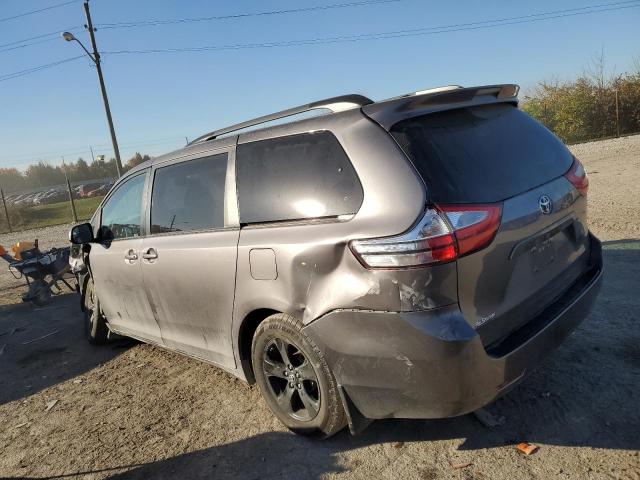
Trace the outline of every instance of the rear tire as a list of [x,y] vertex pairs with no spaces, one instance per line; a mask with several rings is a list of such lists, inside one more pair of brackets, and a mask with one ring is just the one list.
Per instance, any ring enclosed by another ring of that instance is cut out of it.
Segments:
[[106,319],[101,312],[98,298],[95,289],[92,278],[89,277],[85,288],[84,305],[84,326],[85,336],[90,344],[97,345],[107,344],[108,340],[108,335],[109,331],[106,323]]
[[260,324],[255,332],[252,344],[252,365],[256,381],[269,408],[282,423],[295,433],[328,438],[343,429],[347,422],[345,413],[338,390],[337,383],[326,362],[322,353],[315,343],[302,332],[302,324],[289,314],[276,314],[269,317]]

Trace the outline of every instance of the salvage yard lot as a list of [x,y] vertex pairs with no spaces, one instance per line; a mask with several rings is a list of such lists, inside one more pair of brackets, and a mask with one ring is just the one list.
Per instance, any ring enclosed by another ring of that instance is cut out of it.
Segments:
[[[519,387],[486,408],[502,424],[490,430],[471,415],[446,420],[388,420],[376,422],[358,436],[352,438],[346,431],[321,443],[289,434],[269,412],[256,389],[211,366],[150,346],[122,340],[105,347],[90,347],[83,339],[76,295],[63,295],[41,309],[15,303],[22,289],[2,271],[0,277],[0,316],[0,477],[19,478],[325,478],[516,479],[523,478],[640,479],[640,164],[640,136],[577,145],[571,149],[584,163],[590,178],[589,221],[594,232],[604,241],[605,281],[595,309],[572,337]],[[38,235],[45,247],[64,244],[66,226],[0,237],[0,245]],[[535,443],[541,450],[526,457],[514,448],[521,440]]]
[[[39,228],[55,225],[66,224],[72,219],[71,205],[67,200],[62,202],[36,206],[20,207],[18,210],[17,221],[16,216],[12,215],[13,219],[12,228],[16,230]],[[86,220],[90,218],[104,197],[79,198],[74,200],[77,216],[79,220]],[[5,219],[3,217],[0,221],[0,231],[8,231]],[[15,210],[17,207],[9,207]]]

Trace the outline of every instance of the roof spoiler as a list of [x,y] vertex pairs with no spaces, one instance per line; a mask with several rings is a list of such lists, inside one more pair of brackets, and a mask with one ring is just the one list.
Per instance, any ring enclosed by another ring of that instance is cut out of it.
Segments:
[[291,108],[249,120],[217,130],[208,133],[190,142],[188,146],[212,140],[226,134],[246,128],[268,122],[304,113],[315,110],[325,109],[333,113],[372,104],[372,100],[364,96],[356,94],[350,94],[330,98]]
[[456,108],[493,103],[512,103],[517,104],[517,97],[519,90],[519,86],[515,84],[502,84],[500,85],[489,85],[463,88],[456,86],[452,86],[420,91],[407,95],[386,100],[368,105],[363,108],[364,113],[373,119],[383,127],[388,130],[396,123],[401,120],[434,112]]

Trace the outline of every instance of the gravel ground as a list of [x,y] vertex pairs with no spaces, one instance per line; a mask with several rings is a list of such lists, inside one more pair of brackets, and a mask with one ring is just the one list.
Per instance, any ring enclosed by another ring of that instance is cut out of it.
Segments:
[[589,226],[601,240],[615,240],[629,238],[640,239],[640,134],[630,137],[573,145],[570,150],[584,163],[590,180],[589,198]]
[[[591,315],[549,360],[513,391],[486,408],[496,418],[503,418],[503,424],[490,430],[472,415],[437,421],[379,420],[355,438],[344,432],[325,442],[315,442],[287,433],[268,411],[256,387],[251,387],[213,367],[151,346],[123,340],[101,348],[90,347],[83,341],[75,295],[59,296],[44,308],[16,304],[11,281],[0,288],[0,334],[0,478],[297,478],[540,479],[640,479],[640,323],[640,136],[578,145],[571,149],[585,163],[591,182],[589,195],[590,223],[596,234],[604,240],[606,273],[602,292]],[[64,245],[68,226],[37,231],[43,246]],[[541,450],[530,456],[521,455],[514,446],[523,440],[537,444]],[[3,234],[0,244],[11,243]]]

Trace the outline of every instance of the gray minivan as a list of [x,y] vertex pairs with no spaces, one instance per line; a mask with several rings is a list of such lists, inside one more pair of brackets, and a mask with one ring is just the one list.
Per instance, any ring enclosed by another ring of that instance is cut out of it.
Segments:
[[[464,414],[483,406],[516,385],[586,317],[597,296],[602,276],[601,244],[586,228],[588,179],[581,164],[551,132],[517,108],[517,85],[468,87],[442,87],[375,102],[359,95],[346,95],[279,112],[206,134],[180,150],[151,160],[132,169],[115,184],[89,223],[75,226],[69,235],[85,265],[78,275],[87,337],[91,343],[105,343],[112,334],[132,337],[212,363],[238,377],[258,385],[269,408],[290,430],[329,437],[348,424],[353,433],[375,418],[440,418]],[[305,117],[294,122],[272,124],[291,116]]]

